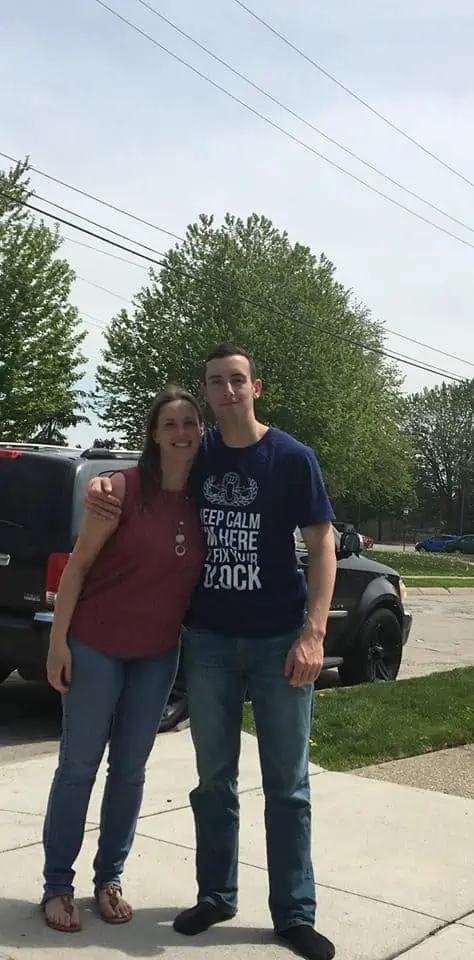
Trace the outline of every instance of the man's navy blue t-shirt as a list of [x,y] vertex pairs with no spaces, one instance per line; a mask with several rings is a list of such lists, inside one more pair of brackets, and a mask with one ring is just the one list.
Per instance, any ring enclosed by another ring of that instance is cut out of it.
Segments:
[[294,533],[297,529],[334,520],[334,513],[327,494],[319,465],[313,451],[282,431],[271,426],[261,439],[249,447],[235,448],[225,445],[218,428],[207,429],[196,467],[199,509],[207,544],[207,554],[201,581],[194,595],[187,625],[238,637],[272,636],[298,629],[304,621],[306,598],[306,582],[296,563]]

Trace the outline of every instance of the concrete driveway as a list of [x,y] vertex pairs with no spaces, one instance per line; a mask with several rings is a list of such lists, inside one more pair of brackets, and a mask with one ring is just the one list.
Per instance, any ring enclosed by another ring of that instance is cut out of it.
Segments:
[[411,635],[405,649],[400,674],[400,678],[424,675],[434,672],[465,666],[474,666],[474,590],[461,589],[450,591],[430,589],[419,592],[415,589],[409,591],[409,606],[413,613],[414,619]]

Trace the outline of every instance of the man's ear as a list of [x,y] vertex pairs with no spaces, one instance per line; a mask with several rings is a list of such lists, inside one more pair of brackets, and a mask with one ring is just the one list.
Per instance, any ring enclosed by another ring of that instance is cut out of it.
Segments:
[[256,379],[253,383],[253,393],[254,399],[259,399],[262,393],[263,385],[263,383],[261,379]]

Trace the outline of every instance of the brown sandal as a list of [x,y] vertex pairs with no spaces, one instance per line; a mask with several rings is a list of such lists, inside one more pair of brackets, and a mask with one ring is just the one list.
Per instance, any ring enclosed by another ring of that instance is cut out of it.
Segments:
[[130,906],[130,916],[110,916],[104,912],[99,899],[100,894],[105,894],[111,909],[115,911],[119,903],[120,898],[122,898],[122,889],[120,885],[115,883],[108,883],[95,890],[95,897],[99,906],[100,915],[103,921],[110,924],[121,924],[130,922],[133,916],[133,912]]
[[45,916],[45,922],[48,927],[54,930],[65,933],[71,933],[80,932],[82,929],[82,925],[80,921],[74,924],[65,925],[59,921],[56,921],[46,915],[46,906],[53,900],[60,900],[65,912],[68,916],[72,916],[72,914],[76,905],[73,896],[69,894],[59,895],[53,896],[42,905]]

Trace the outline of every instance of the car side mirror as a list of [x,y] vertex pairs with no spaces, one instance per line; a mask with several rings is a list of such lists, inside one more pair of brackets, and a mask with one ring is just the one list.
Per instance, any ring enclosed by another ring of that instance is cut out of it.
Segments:
[[347,531],[341,534],[339,548],[338,552],[341,558],[343,558],[355,555],[359,556],[361,548],[359,535],[354,531]]

